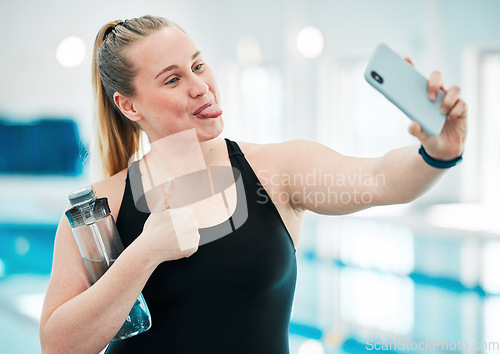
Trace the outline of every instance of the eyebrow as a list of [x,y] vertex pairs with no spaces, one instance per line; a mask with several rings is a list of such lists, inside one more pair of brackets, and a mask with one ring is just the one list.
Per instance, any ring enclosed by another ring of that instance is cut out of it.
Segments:
[[[156,75],[154,79],[157,79],[158,77],[166,72],[174,70],[178,68],[178,66],[174,64],[175,65],[172,65],[168,66],[163,69]],[[198,51],[192,55],[192,59],[190,60],[195,60],[201,53],[202,52]]]

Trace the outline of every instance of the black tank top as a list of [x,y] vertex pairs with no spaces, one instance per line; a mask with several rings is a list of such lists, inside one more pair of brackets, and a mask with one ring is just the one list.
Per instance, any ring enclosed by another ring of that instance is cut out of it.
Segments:
[[[190,354],[282,354],[289,353],[289,343],[288,332],[297,273],[295,250],[292,240],[277,210],[238,146],[235,142],[225,139],[232,167],[240,171],[243,183],[249,216],[242,226],[226,236],[202,245],[191,257],[160,264],[149,278],[142,292],[152,315],[152,327],[144,333],[122,341],[112,342],[107,349],[107,354],[142,353]],[[117,226],[125,248],[141,233],[148,214],[137,210],[134,204],[129,177],[127,176],[125,191],[117,219]],[[215,231],[219,224],[208,229],[199,229],[201,239]],[[240,208],[241,200],[239,194],[236,208]]]

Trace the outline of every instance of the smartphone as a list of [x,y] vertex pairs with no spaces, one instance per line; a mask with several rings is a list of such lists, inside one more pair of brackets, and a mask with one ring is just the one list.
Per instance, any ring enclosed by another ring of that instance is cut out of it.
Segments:
[[446,115],[440,112],[440,107],[443,101],[445,95],[442,90],[438,90],[438,95],[436,100],[432,101],[428,98],[427,91],[428,80],[409,63],[385,44],[378,45],[374,53],[370,59],[364,75],[365,79],[376,89],[384,95],[388,100],[394,104],[412,120],[418,122],[424,131],[429,135],[434,136],[440,134],[446,120]]

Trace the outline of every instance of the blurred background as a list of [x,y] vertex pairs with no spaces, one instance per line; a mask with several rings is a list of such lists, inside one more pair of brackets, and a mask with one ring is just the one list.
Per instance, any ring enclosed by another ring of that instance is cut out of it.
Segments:
[[348,216],[327,217],[308,213],[297,253],[299,270],[290,334],[292,354],[357,353],[373,350],[376,343],[404,343],[390,348],[394,352],[412,351],[422,341],[442,341],[433,351],[465,352],[478,342],[480,352],[494,352],[500,345],[500,226],[498,220],[500,184],[500,1],[491,0],[382,0],[254,0],[250,2],[222,0],[101,1],[25,0],[1,2],[0,30],[3,34],[0,61],[0,286],[0,353],[39,353],[38,320],[50,272],[55,231],[67,203],[67,193],[97,180],[87,156],[92,142],[94,106],[90,72],[91,52],[95,35],[105,22],[150,14],[164,16],[180,24],[189,33],[216,74],[221,93],[226,128],[222,136],[237,140],[266,143],[297,139],[315,140],[351,156],[380,156],[391,149],[417,142],[406,132],[410,121],[364,81],[363,71],[375,46],[383,41],[400,54],[412,58],[418,70],[427,76],[436,69],[443,73],[446,87],[458,84],[469,107],[470,131],[463,164],[449,171],[426,195],[407,205],[381,207]]

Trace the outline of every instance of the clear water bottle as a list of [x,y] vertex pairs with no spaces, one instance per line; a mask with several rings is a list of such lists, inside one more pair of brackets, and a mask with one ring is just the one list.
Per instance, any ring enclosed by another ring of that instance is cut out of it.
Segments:
[[[91,186],[74,191],[68,195],[71,206],[65,213],[68,219],[85,265],[90,282],[94,284],[112,265],[124,248],[117,230],[114,219],[110,212],[107,198],[96,199]],[[113,340],[122,340],[146,331],[151,327],[151,316],[142,294],[140,294],[125,322]]]

